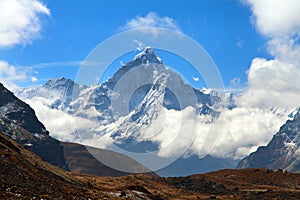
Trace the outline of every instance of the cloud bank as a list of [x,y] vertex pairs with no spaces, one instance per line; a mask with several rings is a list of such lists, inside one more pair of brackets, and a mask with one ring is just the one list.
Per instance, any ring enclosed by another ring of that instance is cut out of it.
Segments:
[[210,123],[211,120],[209,116],[199,116],[192,107],[188,107],[182,111],[168,110],[164,108],[160,109],[158,118],[148,127],[143,130],[143,134],[139,140],[152,141],[158,143],[160,147],[159,156],[166,157],[170,157],[183,152],[185,156],[196,155],[203,157],[208,154],[216,157],[236,159],[241,159],[253,151],[259,146],[263,145],[269,142],[272,137],[272,133],[276,132],[281,124],[286,120],[281,115],[281,111],[277,110],[264,110],[256,108],[236,108],[232,110],[223,109],[220,117],[214,123]]
[[85,118],[79,117],[74,116],[57,109],[53,109],[49,108],[48,104],[50,104],[48,99],[42,98],[35,97],[35,98],[26,101],[36,112],[36,114],[39,120],[44,123],[47,129],[51,134],[51,136],[63,141],[69,141],[81,143],[84,143],[86,139],[79,137],[81,136],[76,133],[81,132],[88,132],[86,133],[92,132],[94,128],[98,125],[93,121]]
[[11,47],[20,44],[27,45],[25,44],[31,43],[32,40],[37,37],[41,29],[41,16],[50,16],[50,10],[44,5],[40,2],[36,0],[1,0],[0,3],[0,48]]

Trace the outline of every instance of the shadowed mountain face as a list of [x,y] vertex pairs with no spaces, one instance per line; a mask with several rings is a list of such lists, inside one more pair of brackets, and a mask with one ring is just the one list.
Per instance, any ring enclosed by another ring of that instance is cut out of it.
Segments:
[[87,194],[87,191],[84,189],[79,181],[69,175],[61,169],[43,161],[35,154],[3,134],[0,132],[0,156],[1,154],[0,163],[0,199],[31,199],[35,198],[66,199],[74,199],[74,196],[81,194]]
[[44,160],[52,164],[62,168],[67,169],[65,162],[63,153],[63,149],[59,141],[49,136],[49,133],[41,122],[37,118],[33,109],[28,105],[14,96],[14,94],[9,91],[0,83],[0,131],[34,152],[38,155]]
[[299,133],[300,127],[300,111],[298,110],[294,115],[292,120],[288,120],[273,137],[267,146],[263,146],[258,148],[256,152],[252,153],[247,157],[242,160],[238,165],[237,168],[248,168],[257,167],[273,169],[282,169],[287,170],[293,172],[300,172],[300,131]]
[[[122,176],[131,174],[130,172],[134,172],[134,171],[143,173],[143,172],[150,176],[154,177],[158,176],[152,172],[148,169],[136,161],[127,156],[111,151],[97,148],[89,147],[74,143],[62,142],[62,144],[64,151],[64,157],[66,161],[68,167],[70,171],[79,173],[84,174],[89,174],[103,176]],[[127,169],[128,172],[124,171],[119,171],[115,169],[109,167],[102,163],[101,164],[101,160],[104,160],[116,163],[113,165],[122,165],[122,169]]]

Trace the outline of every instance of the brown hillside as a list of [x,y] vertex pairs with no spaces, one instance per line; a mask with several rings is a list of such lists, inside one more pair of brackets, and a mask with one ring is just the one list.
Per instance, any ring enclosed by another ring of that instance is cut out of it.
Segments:
[[114,165],[122,165],[122,168],[130,172],[136,172],[145,173],[151,176],[157,176],[155,173],[151,172],[148,173],[150,170],[131,158],[125,155],[115,152],[108,150],[90,147],[87,147],[76,143],[60,142],[64,150],[64,157],[70,171],[83,174],[89,174],[101,176],[120,176],[129,175],[130,173],[125,172],[114,169],[107,166],[100,162],[102,158],[112,163],[114,162]]
[[103,199],[300,199],[300,174],[282,172],[264,169],[224,170],[204,174],[200,174],[186,177],[168,178],[163,178],[144,175],[131,175],[119,177],[103,177],[91,175],[76,174],[64,171],[43,161],[36,155],[1,133],[0,134],[0,168],[1,172],[0,179],[0,199],[35,199]]

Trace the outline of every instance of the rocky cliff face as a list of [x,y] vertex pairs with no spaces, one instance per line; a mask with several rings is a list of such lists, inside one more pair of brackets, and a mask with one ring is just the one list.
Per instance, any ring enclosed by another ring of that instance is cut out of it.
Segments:
[[278,169],[282,169],[287,170],[293,172],[300,172],[300,110],[298,110],[292,115],[293,119],[287,121],[273,137],[267,146],[263,146],[258,148],[256,152],[252,153],[247,157],[242,160],[238,165],[237,168],[261,168]]
[[14,96],[14,94],[8,90],[0,83],[0,131],[34,152],[38,155],[44,160],[52,164],[62,168],[67,169],[64,158],[63,153],[63,149],[59,141],[49,136],[49,133],[41,122],[37,118],[33,109],[28,105]]

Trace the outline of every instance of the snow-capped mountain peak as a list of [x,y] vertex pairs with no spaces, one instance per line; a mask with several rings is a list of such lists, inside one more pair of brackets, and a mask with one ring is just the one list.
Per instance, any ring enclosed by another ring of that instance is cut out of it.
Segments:
[[162,64],[162,62],[161,58],[158,57],[153,49],[149,46],[145,48],[142,52],[138,54],[134,57],[134,61],[139,61],[143,64],[152,63]]
[[[205,94],[201,91],[193,88],[182,80],[181,76],[165,66],[155,52],[151,47],[146,47],[143,51],[136,55],[133,60],[123,65],[110,79],[103,83],[98,85],[81,85],[71,80],[64,78],[59,78],[51,79],[43,86],[36,88],[25,89],[16,93],[22,100],[29,100],[33,107],[38,104],[33,102],[38,101],[56,112],[59,110],[74,117],[83,118],[89,120],[103,128],[99,128],[96,132],[102,134],[105,132],[106,126],[117,121],[119,117],[125,117],[127,122],[121,123],[122,127],[115,131],[109,131],[114,135],[122,129],[128,129],[130,123],[132,126],[141,125],[149,125],[157,117],[158,109],[161,106],[167,109],[182,110],[189,106],[193,106],[197,110],[201,104],[201,109],[199,113],[204,115],[209,114],[216,116],[214,110],[212,110],[212,104],[221,100],[218,96],[212,99],[210,94]],[[84,126],[83,133],[94,133],[90,128]],[[140,133],[136,129],[133,133]],[[97,118],[97,122],[93,121]]]
[[[52,79],[42,86],[35,88],[28,88],[18,92],[17,95],[31,104],[33,108],[36,108],[37,113],[45,123],[51,134],[59,139],[75,142],[80,141],[93,146],[102,147],[117,147],[128,152],[139,153],[153,152],[154,154],[160,150],[162,142],[159,138],[166,137],[162,134],[173,134],[173,130],[164,131],[169,127],[175,131],[178,129],[176,121],[175,128],[169,126],[174,122],[173,115],[177,114],[180,115],[181,111],[191,113],[192,116],[197,115],[202,119],[216,119],[218,116],[218,110],[213,107],[220,104],[223,99],[218,95],[213,96],[211,91],[206,94],[202,91],[194,88],[185,82],[180,75],[164,64],[151,47],[147,47],[141,52],[135,56],[133,60],[121,66],[119,70],[109,79],[103,83],[98,85],[81,85],[71,80],[64,78]],[[50,121],[49,116],[54,116]],[[185,134],[185,131],[179,134]],[[167,115],[165,113],[172,113]]]
[[65,77],[61,77],[59,78],[52,78],[45,83],[45,85],[50,86],[66,85],[67,84],[74,84],[74,81],[70,80],[72,79],[63,78]]

